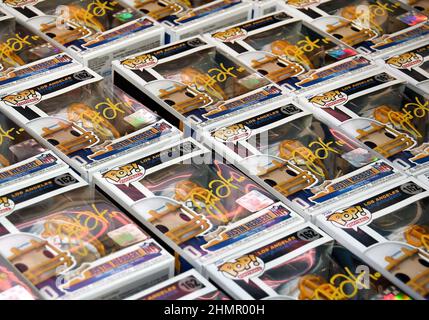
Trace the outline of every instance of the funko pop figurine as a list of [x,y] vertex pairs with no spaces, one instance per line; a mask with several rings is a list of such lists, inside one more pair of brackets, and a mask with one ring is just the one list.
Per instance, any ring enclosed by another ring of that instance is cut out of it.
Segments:
[[6,69],[9,67],[14,67],[21,66],[26,64],[24,60],[18,55],[17,55],[15,51],[10,49],[8,45],[5,43],[1,43],[0,41],[0,54],[1,52],[0,59],[0,66],[3,65],[3,68]]
[[207,94],[199,92],[188,86],[175,84],[171,90],[161,89],[159,91],[159,98],[169,105],[182,114],[189,112],[196,109],[204,107],[210,104],[212,100]]
[[372,149],[373,149],[385,157],[389,157],[396,154],[408,149],[412,147],[415,143],[412,138],[405,134],[400,133],[393,129],[386,126],[371,122],[371,126],[368,130],[360,129],[356,130],[359,135],[356,138]]
[[[196,8],[212,2],[215,2],[215,0],[205,0],[201,1],[177,0],[178,2],[183,4],[183,5],[189,9],[179,15],[179,17],[174,21],[178,23],[183,23],[192,18],[197,16]],[[224,5],[228,5],[232,3],[232,1],[230,0],[223,0],[220,2]],[[200,10],[203,11],[203,9]]]
[[308,69],[312,69],[315,67],[311,61],[307,56],[304,51],[295,45],[292,44],[286,40],[276,40],[271,43],[271,52],[276,55],[281,57],[285,57],[294,58],[298,62],[304,64]]
[[258,176],[266,183],[284,195],[288,196],[306,188],[314,184],[316,180],[313,175],[306,171],[301,170],[300,168],[293,165],[289,163],[284,163],[274,160],[272,162],[272,166],[259,172]]
[[[83,128],[91,128],[95,133],[99,137],[105,139],[116,139],[122,136],[112,123],[107,119],[103,117],[97,117],[98,113],[86,104],[82,103],[72,103],[67,109],[68,120],[74,123],[82,123]],[[96,124],[94,123],[94,119],[98,119]]]
[[279,154],[281,158],[290,161],[295,161],[300,166],[311,166],[320,176],[324,177],[328,177],[329,175],[326,168],[321,160],[316,157],[311,150],[304,146],[300,141],[296,140],[284,140],[279,146]]
[[80,39],[90,36],[92,33],[88,28],[79,25],[71,21],[67,21],[62,25],[58,26],[56,22],[41,24],[40,27],[40,31],[42,32],[59,43],[63,45],[74,41]]
[[164,0],[135,0],[135,8],[148,15],[156,20],[160,20],[172,15],[175,15],[184,9],[177,3],[172,1]]
[[58,19],[51,23],[40,24],[40,31],[44,33],[51,38],[63,45],[92,35],[98,32],[104,32],[105,30],[103,25],[96,17],[96,16],[88,12],[82,7],[74,5],[66,5],[64,9],[67,11],[68,15],[67,19],[63,20],[63,24],[58,24]]
[[20,248],[14,247],[10,249],[12,255],[8,259],[25,277],[35,285],[36,285],[56,275],[58,271],[58,267],[64,266],[65,267],[70,267],[73,263],[71,257],[66,253],[61,251],[46,241],[36,240],[29,236],[30,238],[28,244],[25,248]]
[[179,245],[184,242],[195,237],[209,229],[209,224],[202,216],[195,214],[195,213],[179,204],[166,203],[164,211],[149,210],[149,214],[153,217],[147,220],[174,242]]
[[87,148],[93,145],[99,141],[97,137],[91,132],[85,130],[75,125],[70,122],[60,121],[53,127],[45,127],[41,130],[43,130],[42,137],[55,147],[60,151],[67,155],[82,149]]
[[201,71],[196,68],[192,67],[185,67],[181,72],[180,78],[183,83],[189,86],[195,85],[197,88],[204,87],[209,83],[211,84],[208,94],[211,94],[221,100],[227,100],[228,98],[221,86],[213,82],[209,75],[205,74]]
[[[106,9],[101,7],[97,8],[100,4],[87,1],[72,3],[62,5],[61,12],[65,12],[66,14],[61,15],[61,19],[57,19],[48,23],[41,23],[39,29],[48,36],[63,45],[69,44],[77,40],[91,37],[127,22],[136,18],[135,13],[130,9],[120,6],[118,2],[108,2],[111,6]],[[53,11],[56,15],[59,8],[45,8],[47,13]],[[112,13],[107,17],[108,11]],[[94,39],[90,39],[89,43]]]
[[300,74],[304,69],[299,65],[274,56],[266,56],[262,61],[252,60],[251,66],[264,76],[275,82],[278,82]]
[[386,269],[392,273],[397,278],[406,284],[415,291],[424,297],[427,297],[429,293],[429,255],[420,251],[419,249],[415,249],[411,250],[404,247],[401,250],[402,255],[398,257],[388,256],[384,258],[388,263]]
[[[106,251],[106,247],[103,243],[104,238],[98,238],[88,235],[88,230],[75,220],[69,216],[67,212],[60,212],[49,217],[43,224],[43,231],[40,235],[45,239],[51,239],[62,238],[62,249],[70,252],[73,256],[76,264],[82,264],[89,261],[98,259],[107,255]],[[81,217],[85,216],[89,217],[93,217],[93,213],[91,211],[83,210],[81,211],[76,211],[76,216]],[[72,233],[68,231],[73,230]]]
[[418,248],[423,248],[427,250],[429,253],[429,228],[426,226],[413,225],[409,227],[408,227],[406,231],[404,232],[404,236],[407,242],[408,243]]
[[363,42],[371,39],[377,36],[377,34],[373,29],[359,27],[350,21],[344,20],[340,20],[336,23],[327,25],[327,32],[336,38],[342,41],[351,46],[359,44]]
[[[0,86],[9,86],[17,81],[26,81],[26,78],[38,74],[48,72],[54,72],[57,67],[50,64],[46,59],[58,59],[58,55],[61,51],[59,48],[55,47],[31,31],[26,25],[22,24],[12,17],[7,16],[3,18],[0,11]],[[26,69],[24,66],[32,64],[31,68]],[[60,68],[64,68],[62,64]]]
[[336,288],[332,285],[327,282],[324,278],[318,275],[309,274],[301,277],[299,281],[298,286],[300,293],[298,299],[301,300],[338,300],[335,293],[337,292]]
[[[0,115],[0,131],[7,132],[8,139],[0,139],[0,169],[6,168],[13,165],[23,162],[23,164],[31,158],[34,157],[40,157],[46,150],[22,128],[19,128],[16,123],[4,115]],[[17,169],[17,177],[22,175],[24,173]],[[30,165],[30,172],[34,168]]]
[[205,208],[206,212],[216,221],[220,222],[222,224],[228,224],[230,220],[227,214],[227,211],[221,203],[215,203],[214,200],[219,200],[216,195],[215,195],[209,190],[200,186],[196,183],[189,180],[185,180],[180,182],[176,186],[175,195],[175,199],[182,202],[191,201],[194,203],[209,204]]
[[392,108],[387,105],[382,105],[376,108],[375,108],[373,113],[374,119],[384,124],[390,124],[394,126],[396,124],[400,124],[397,129],[403,129],[409,132],[413,132],[417,137],[421,136],[418,130],[413,126],[412,122],[408,121],[404,121],[404,116],[402,112],[396,111]]

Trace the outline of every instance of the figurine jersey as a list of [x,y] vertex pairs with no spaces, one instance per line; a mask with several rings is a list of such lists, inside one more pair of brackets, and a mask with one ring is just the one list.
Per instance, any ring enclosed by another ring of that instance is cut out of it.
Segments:
[[204,274],[208,264],[226,255],[252,245],[258,241],[298,223],[302,223],[303,219],[267,192],[234,166],[225,164],[218,156],[212,156],[210,151],[189,138],[165,148],[159,152],[151,154],[94,176],[96,185],[125,207],[138,219],[173,248],[194,267]]
[[[128,58],[114,63],[114,83],[125,91],[131,90],[132,86],[143,92],[138,96],[153,100],[152,104],[158,104],[165,108],[166,113],[173,115],[177,122],[198,130],[205,130],[211,125],[224,119],[235,116],[239,117],[245,112],[254,108],[262,109],[283,99],[281,89],[251,69],[229,55],[198,37]],[[172,116],[165,115],[164,117],[169,120]]]
[[136,294],[130,297],[129,300],[145,300],[149,301],[158,300],[196,300],[205,301],[226,300],[230,300],[223,292],[218,289],[199,273],[193,269],[192,269],[177,276]]
[[123,0],[126,4],[149,16],[155,20],[161,23],[166,30],[166,43],[173,42],[195,36],[202,33],[213,31],[226,26],[244,21],[252,17],[252,4],[246,1],[236,0]]
[[9,113],[19,121],[38,138],[41,143],[59,152],[60,156],[88,179],[93,172],[109,165],[109,161],[120,161],[119,157],[125,157],[136,152],[179,137],[178,130],[173,127],[150,111],[144,106],[117,88],[111,90],[99,76],[88,70],[84,69],[79,71],[19,92],[11,93],[0,98],[2,109]]
[[229,294],[235,299],[296,300],[404,300],[411,299],[386,279],[381,274],[364,263],[354,255],[312,224],[306,224],[295,228],[261,243],[251,249],[232,255],[213,264],[208,268],[210,277]]
[[349,205],[330,211],[318,217],[318,222],[321,227],[341,241],[347,247],[375,266],[399,286],[411,295],[418,299],[429,299],[429,217],[427,213],[427,208],[429,204],[429,192],[426,186],[417,180],[409,179],[386,187],[365,197],[358,197]]
[[375,72],[359,79],[352,79],[345,85],[308,98],[308,107],[334,125],[338,125],[351,136],[359,140],[367,146],[393,162],[396,166],[414,175],[421,175],[428,170],[429,156],[426,123],[428,99],[425,93],[389,73],[383,72]]
[[236,122],[230,122],[223,127],[215,129],[205,136],[205,142],[220,152],[231,161],[269,187],[274,193],[291,201],[310,218],[328,207],[336,206],[341,202],[348,202],[352,196],[388,184],[405,176],[385,161],[380,159],[357,141],[348,137],[339,130],[317,119],[310,113],[292,103],[281,107],[271,108],[262,113],[248,113],[246,118]]
[[121,211],[97,192],[86,187],[86,183],[70,170],[65,174],[1,195],[0,240],[0,253],[34,285],[46,299],[70,299],[121,298],[129,295],[133,289],[146,287],[154,281],[163,281],[173,274],[173,258],[136,225],[129,220]]
[[276,12],[276,13],[233,26],[207,35],[210,40],[237,57],[240,60],[272,81],[291,91],[306,91],[323,85],[327,82],[338,81],[344,75],[349,75],[373,67],[368,59],[359,56],[355,50],[315,28],[311,24],[296,18],[292,18],[284,12]]
[[17,22],[15,18],[4,13],[0,9],[0,93],[27,82],[36,80],[39,81],[41,77],[47,77],[54,74],[64,72],[64,70],[76,68],[79,64],[59,49],[31,31],[27,25]]
[[122,5],[120,2],[114,0],[100,1],[87,0],[33,1],[29,4],[22,4],[5,0],[4,4],[10,10],[22,21],[51,41],[66,49],[69,53],[86,66],[103,75],[110,75],[112,60],[126,56],[134,52],[155,47],[163,44],[164,36],[162,27],[150,19],[145,17],[138,11]]
[[288,1],[286,5],[288,10],[309,21],[315,26],[365,54],[376,57],[423,38],[427,38],[429,34],[428,17],[421,11],[416,10],[398,1],[382,0],[361,0],[345,1],[318,0],[314,1]]

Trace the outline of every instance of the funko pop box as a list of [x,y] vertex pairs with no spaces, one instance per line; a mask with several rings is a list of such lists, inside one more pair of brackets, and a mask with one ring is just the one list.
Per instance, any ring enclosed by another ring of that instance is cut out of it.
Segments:
[[[289,208],[234,166],[224,162],[222,158],[191,138],[188,138],[165,147],[157,152],[138,157],[119,166],[94,175],[94,181],[97,187],[126,209],[156,235],[171,247],[180,256],[178,262],[184,261],[206,276],[206,266],[225,256],[252,246],[266,238],[282,232],[294,225],[303,223],[304,219]],[[177,266],[184,271],[183,264]]]
[[194,269],[192,269],[177,276],[156,285],[150,288],[136,294],[128,298],[127,300],[146,300],[150,301],[157,300],[195,300],[204,301],[227,300],[231,300],[224,293],[200,274]]
[[13,87],[18,87],[29,82],[38,82],[40,79],[61,74],[70,70],[75,70],[81,67],[80,63],[74,60],[60,49],[51,44],[35,33],[30,30],[26,25],[17,21],[16,18],[0,8],[0,93],[8,90]]
[[42,146],[20,126],[3,113],[0,113],[0,192],[18,186],[24,187],[37,181],[43,180],[49,177],[55,176],[62,172],[66,171],[68,167],[55,153],[47,149]]
[[405,78],[409,82],[429,94],[429,47],[428,40],[415,42],[412,47],[407,47],[402,50],[396,51],[384,57],[384,61],[393,73],[397,73],[399,77]]
[[429,169],[428,124],[429,99],[427,94],[387,70],[380,69],[349,80],[338,86],[327,86],[324,92],[304,97],[302,101],[311,111],[332,125],[337,126],[351,137],[357,139],[402,170],[427,180],[424,175]]
[[285,3],[286,10],[293,14],[309,21],[315,26],[361,52],[374,58],[417,40],[428,37],[429,33],[428,17],[424,13],[396,0],[292,0]]
[[111,86],[109,82],[94,72],[88,69],[82,69],[44,83],[15,92],[10,92],[0,98],[0,107],[3,112],[8,114],[21,124],[43,145],[53,150],[83,176],[89,182],[93,173],[118,163],[144,151],[148,152],[171,140],[179,139],[181,132],[175,128],[118,88]]
[[404,178],[404,173],[396,168],[388,161],[382,159],[374,152],[359,141],[349,137],[341,130],[315,117],[312,113],[292,102],[268,108],[262,112],[250,111],[238,121],[225,121],[220,126],[205,134],[201,140],[255,179],[278,197],[293,207],[309,219],[328,209],[347,202],[356,195],[365,193]]
[[0,256],[0,300],[38,300],[42,298],[37,291],[30,282],[26,280],[18,270],[5,259]]
[[140,12],[124,5],[115,0],[38,0],[34,1],[20,0],[3,0],[2,3],[22,22],[31,28],[34,32],[63,49],[84,65],[104,76],[110,75],[112,61],[140,51],[149,49],[164,44],[164,29],[157,23],[148,17],[143,16]]
[[249,110],[258,109],[262,110],[268,107],[279,103],[285,99],[281,88],[277,86],[224,51],[209,43],[201,37],[195,37],[153,50],[144,52],[113,63],[113,83],[137,99],[154,108],[161,116],[174,125],[184,130],[186,135],[190,135],[189,129],[196,131],[208,130],[222,120],[233,118],[239,118]]
[[248,20],[252,17],[252,3],[246,0],[148,0],[122,0],[128,5],[157,21],[165,28],[166,36],[166,43],[174,42],[191,37],[196,36],[201,33],[213,31],[226,26]]
[[297,18],[293,18],[285,12],[281,11],[226,28],[213,33],[205,35],[208,41],[217,45],[259,73],[291,92],[313,90],[330,82],[339,82],[345,77],[371,69],[375,65],[368,59],[359,55],[357,51],[316,28],[310,23]]
[[330,234],[350,250],[376,268],[405,292],[417,299],[429,299],[429,216],[428,212],[429,200],[429,189],[425,184],[414,178],[410,178],[401,182],[385,187],[370,195],[358,197],[346,206],[342,206],[318,216],[317,223],[320,227]]
[[209,277],[234,298],[241,300],[259,299],[268,300],[406,300],[411,299],[374,269],[347,250],[318,228],[310,223],[306,223],[265,240],[250,248],[229,256],[216,262],[208,267]]
[[86,182],[71,169],[67,172],[23,188],[18,186],[9,192],[1,194],[0,241],[0,255],[4,257],[30,281],[46,299],[121,299],[172,276],[174,269],[174,258],[168,253],[145,232],[133,222],[119,209],[93,188],[88,187]]

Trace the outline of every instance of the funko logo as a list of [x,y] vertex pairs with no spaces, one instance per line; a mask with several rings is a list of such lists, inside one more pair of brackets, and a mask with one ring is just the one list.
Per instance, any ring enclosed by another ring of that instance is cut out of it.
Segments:
[[4,0],[3,3],[8,6],[13,7],[23,7],[37,4],[40,1],[38,0]]
[[247,31],[238,27],[233,27],[235,28],[231,28],[224,31],[217,32],[212,35],[212,37],[219,40],[219,41],[226,42],[230,42],[241,39],[245,38],[247,34]]
[[0,197],[0,218],[8,215],[13,212],[15,204],[14,203],[11,199],[9,199],[6,197]]
[[335,212],[327,216],[327,221],[329,221],[336,226],[341,228],[348,229],[352,229],[357,231],[358,227],[369,224],[372,220],[372,214],[368,210],[363,208],[360,206],[355,206],[343,210]]
[[142,71],[146,68],[148,68],[152,67],[156,65],[158,61],[156,57],[149,54],[141,54],[143,55],[136,56],[132,58],[126,59],[121,61],[121,64],[126,68],[133,70],[138,70]]
[[215,139],[223,143],[227,143],[230,142],[234,143],[239,141],[247,139],[251,134],[251,129],[250,129],[242,124],[236,124],[218,130],[216,131],[212,134]]
[[1,101],[8,106],[15,107],[24,107],[32,105],[35,105],[42,100],[42,95],[37,91],[33,89],[28,89],[22,91],[15,94],[8,95],[1,98]]
[[387,60],[387,64],[397,69],[406,69],[410,70],[414,67],[420,66],[424,62],[424,58],[420,55],[413,52],[409,52],[391,58]]
[[232,261],[227,262],[222,264],[218,267],[218,271],[222,272],[225,277],[235,280],[243,280],[247,282],[248,279],[252,277],[256,277],[263,273],[264,269],[264,265],[263,261],[259,258],[252,254],[248,254],[240,257]]
[[131,163],[123,166],[120,166],[104,173],[102,176],[110,183],[115,184],[124,184],[128,186],[131,183],[139,180],[143,178],[145,174],[145,170],[142,166],[135,163]]
[[328,108],[334,109],[336,106],[343,105],[348,101],[348,97],[347,94],[338,90],[333,90],[335,91],[330,91],[325,93],[321,95],[318,95],[313,97],[309,100],[315,107]]

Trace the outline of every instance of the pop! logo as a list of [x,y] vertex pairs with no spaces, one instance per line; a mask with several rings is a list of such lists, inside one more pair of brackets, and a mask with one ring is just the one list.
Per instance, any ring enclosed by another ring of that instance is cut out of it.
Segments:
[[327,217],[327,221],[329,221],[338,227],[346,229],[354,229],[356,232],[358,227],[369,224],[372,220],[372,214],[368,210],[363,208],[360,206],[355,206],[343,210],[335,212]]
[[38,0],[4,0],[3,3],[8,6],[13,7],[18,7],[22,8],[23,7],[37,4],[40,1]]
[[14,203],[11,199],[9,199],[6,197],[0,197],[0,217],[3,217],[9,215],[14,209],[15,204]]
[[224,263],[218,267],[218,271],[220,271],[228,278],[235,280],[243,280],[247,282],[247,279],[251,277],[256,277],[263,273],[264,269],[264,262],[253,254],[249,254],[240,257],[231,262]]
[[251,134],[251,129],[250,129],[242,124],[236,124],[218,130],[213,133],[213,137],[217,140],[224,143],[229,142],[236,142],[238,141],[247,139]]
[[397,69],[406,69],[410,70],[414,67],[420,66],[424,62],[424,58],[420,55],[413,52],[408,52],[410,53],[405,53],[391,58],[387,60],[387,64]]
[[138,70],[142,71],[143,69],[152,67],[156,65],[158,61],[156,57],[149,54],[142,54],[144,55],[135,56],[135,57],[123,60],[121,63],[124,67],[133,70]]
[[330,108],[334,109],[336,106],[343,105],[348,101],[348,97],[347,94],[338,90],[333,90],[335,91],[330,91],[325,93],[321,95],[315,96],[310,99],[310,101],[314,106],[324,108]]
[[137,181],[143,178],[145,174],[145,169],[141,166],[135,163],[131,163],[123,166],[120,166],[104,173],[103,176],[109,183],[116,184],[124,184],[128,185],[133,182]]
[[15,94],[8,95],[1,98],[1,101],[8,106],[15,107],[24,107],[37,104],[37,103],[41,101],[42,97],[42,95],[37,91],[33,89],[29,89],[17,93]]
[[223,42],[232,42],[232,41],[241,39],[246,37],[247,33],[247,31],[238,27],[233,27],[235,28],[231,28],[224,31],[217,32],[213,34],[213,38],[215,38]]

